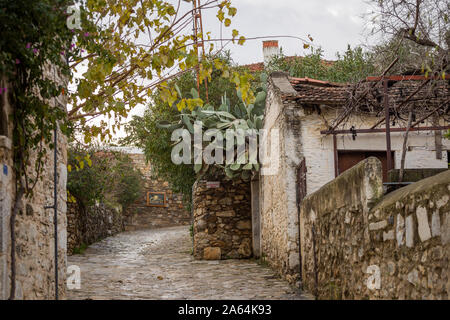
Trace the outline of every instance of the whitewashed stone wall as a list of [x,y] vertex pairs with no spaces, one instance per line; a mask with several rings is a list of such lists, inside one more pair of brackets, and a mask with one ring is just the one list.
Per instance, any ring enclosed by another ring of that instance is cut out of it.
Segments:
[[296,168],[301,161],[300,134],[300,124],[298,120],[300,115],[300,110],[289,104],[285,105],[281,101],[278,90],[270,82],[266,106],[266,113],[263,128],[269,131],[274,130],[279,130],[279,141],[271,141],[269,132],[268,145],[279,144],[279,163],[278,172],[273,175],[260,175],[260,194],[261,258],[268,262],[270,266],[292,283],[296,283],[299,278],[300,263],[299,254],[298,212],[296,201]]
[[[53,167],[53,150],[48,149],[42,175],[43,179],[36,184],[32,198],[22,200],[21,209],[16,218],[15,230],[16,238],[16,286],[15,299],[53,299],[55,295],[55,280],[54,234],[53,209],[44,209],[44,207],[53,205],[54,198]],[[12,123],[8,122],[8,129],[0,138],[0,159],[1,163],[0,184],[0,299],[9,299],[11,279],[11,248],[10,217],[15,199],[15,178],[13,168],[13,156],[11,148]],[[58,180],[57,190],[58,196],[58,240],[59,286],[58,290],[60,298],[64,298],[65,294],[67,235],[66,229],[67,223],[66,218],[67,148],[67,139],[59,131],[58,138],[58,162],[57,166]],[[6,95],[1,95],[0,110],[9,115],[13,107]],[[66,100],[61,96],[56,99],[57,106],[66,109]],[[51,74],[62,81],[62,76],[52,70]],[[30,168],[34,168],[32,156],[30,163]],[[2,87],[6,87],[6,81],[3,80]],[[7,91],[12,92],[9,86]]]

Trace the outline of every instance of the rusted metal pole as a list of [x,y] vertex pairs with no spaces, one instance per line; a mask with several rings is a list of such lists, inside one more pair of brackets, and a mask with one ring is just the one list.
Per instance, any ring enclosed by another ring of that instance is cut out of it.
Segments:
[[388,80],[384,80],[383,82],[384,92],[384,101],[385,115],[386,137],[386,142],[387,164],[387,171],[391,170],[392,168],[392,160],[391,147],[390,126],[389,102],[388,97]]
[[335,176],[336,178],[339,174],[338,167],[338,160],[337,143],[337,139],[336,134],[333,134],[333,142],[334,158],[334,162]]
[[199,62],[198,39],[198,26],[197,13],[198,15],[197,8],[197,2],[193,0],[193,14],[194,18],[193,23],[194,49],[196,53],[198,61],[196,68],[197,70],[197,90],[200,95],[200,82],[199,77],[200,79],[199,73],[200,69],[199,71],[200,65],[199,67],[200,60]]
[[[205,44],[203,36],[204,36],[202,18],[201,8],[201,4],[200,0],[198,0],[198,8],[199,24],[201,37],[202,55],[202,59],[204,58],[205,54],[205,50],[204,46]],[[208,83],[208,78],[206,78],[205,81],[205,92],[206,102],[209,103]]]

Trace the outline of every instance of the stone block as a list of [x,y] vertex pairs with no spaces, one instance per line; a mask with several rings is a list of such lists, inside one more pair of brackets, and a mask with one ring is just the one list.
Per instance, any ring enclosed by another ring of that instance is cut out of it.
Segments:
[[447,204],[448,200],[449,200],[449,196],[448,195],[444,195],[443,197],[436,202],[437,209],[441,208],[442,207],[446,204]]
[[387,221],[385,220],[380,221],[375,223],[370,223],[369,226],[369,230],[372,231],[383,229],[388,225]]
[[406,246],[409,247],[413,247],[414,245],[414,224],[413,217],[414,216],[410,215],[408,217],[407,215],[405,222],[406,240]]
[[383,241],[392,240],[394,240],[395,237],[394,230],[390,230],[387,232],[383,232]]
[[225,211],[220,211],[216,213],[216,216],[221,217],[234,217],[236,214],[234,210],[229,210]]
[[441,240],[443,245],[450,243],[450,214],[448,211],[445,215],[443,220],[444,220],[441,226]]
[[418,229],[419,237],[422,242],[426,241],[431,238],[431,234],[429,225],[427,211],[425,207],[420,206],[416,208],[416,213],[418,221]]
[[206,260],[220,260],[221,258],[221,248],[219,247],[205,247],[203,253],[203,259]]
[[432,224],[431,222],[432,236],[434,237],[439,236],[441,235],[440,224],[440,220],[439,211],[434,211],[432,215]]
[[219,204],[227,205],[231,205],[232,203],[232,199],[230,197],[227,197],[223,198],[219,200],[218,201]]
[[251,229],[251,220],[241,220],[236,224],[236,228],[241,230],[250,229]]
[[251,256],[252,254],[251,243],[250,239],[247,238],[243,240],[239,247],[238,252],[241,258],[247,258]]
[[410,273],[408,273],[407,277],[407,281],[416,286],[419,284],[419,280],[418,271],[415,269],[413,269]]
[[397,217],[396,234],[397,244],[399,247],[403,245],[404,243],[405,222],[405,221],[402,215],[398,213]]
[[5,148],[3,149],[11,150],[12,145],[11,138],[10,140],[7,136],[1,135],[0,136],[0,148]]

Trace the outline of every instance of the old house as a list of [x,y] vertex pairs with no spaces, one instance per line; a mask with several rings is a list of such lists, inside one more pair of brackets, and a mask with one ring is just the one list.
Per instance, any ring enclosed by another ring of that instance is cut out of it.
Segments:
[[[442,81],[429,94],[423,87],[420,77],[392,77],[386,84],[388,103],[391,108],[391,120],[387,121],[390,126],[390,136],[386,134],[386,129],[377,127],[385,115],[382,79],[368,78],[360,87],[333,83],[305,78],[292,78],[283,73],[273,73],[269,81],[269,87],[264,120],[264,130],[279,130],[279,141],[268,141],[279,145],[279,167],[276,175],[260,175],[259,180],[259,195],[253,194],[253,198],[259,196],[259,211],[252,214],[259,220],[254,228],[260,236],[254,239],[253,243],[260,243],[260,254],[276,269],[293,282],[299,278],[301,258],[299,250],[300,237],[299,226],[299,202],[307,195],[311,194],[362,160],[372,156],[378,158],[382,165],[382,181],[388,186],[388,170],[399,169],[402,156],[405,121],[393,122],[395,110],[410,96],[417,94],[414,104],[420,107],[420,114],[414,115],[413,124],[407,144],[405,163],[405,169],[433,168],[448,169],[448,151],[450,147],[450,140],[442,138],[442,131],[450,127],[443,116],[432,116],[440,105],[448,104],[448,81]],[[349,104],[353,94],[354,101],[361,97],[358,103],[358,111]],[[344,194],[354,187],[350,184],[340,191]],[[371,89],[370,97],[362,94],[367,88]],[[389,142],[391,153],[386,151]],[[387,142],[387,135],[391,140]]]
[[[356,84],[340,84],[306,78],[293,78],[284,73],[274,71],[269,78],[263,128],[267,133],[266,149],[273,153],[269,158],[272,162],[262,165],[276,168],[245,183],[241,181],[229,182],[215,178],[198,181],[194,188],[194,256],[199,259],[216,259],[258,257],[268,264],[291,283],[303,286],[320,298],[412,298],[433,296],[446,297],[446,292],[450,222],[448,188],[450,184],[448,167],[450,143],[443,135],[450,127],[448,121],[448,79],[436,81],[431,84],[423,76],[400,76],[370,77]],[[246,66],[251,70],[261,70],[278,51],[276,40],[263,43],[265,62]],[[414,258],[422,255],[423,278],[417,277],[417,263]],[[428,281],[428,288],[419,290],[415,287],[419,281]],[[404,180],[398,179],[404,158]],[[432,252],[436,253],[432,262],[426,259]],[[408,137],[405,143],[405,133],[409,122]],[[380,280],[387,272],[389,279]],[[391,285],[380,286],[381,280]],[[436,281],[424,280],[439,277]],[[279,135],[270,135],[275,130]]]

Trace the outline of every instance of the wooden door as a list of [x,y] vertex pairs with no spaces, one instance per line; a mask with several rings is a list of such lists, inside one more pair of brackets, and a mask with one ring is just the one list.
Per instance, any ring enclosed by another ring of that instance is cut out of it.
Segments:
[[[373,156],[379,159],[382,164],[383,182],[387,182],[387,156],[385,151],[345,151],[341,150],[343,151],[338,151],[338,169],[339,175],[352,167],[361,161],[369,157]],[[394,161],[394,152],[392,152],[392,158]]]

